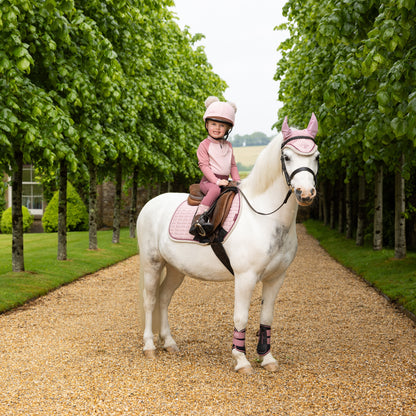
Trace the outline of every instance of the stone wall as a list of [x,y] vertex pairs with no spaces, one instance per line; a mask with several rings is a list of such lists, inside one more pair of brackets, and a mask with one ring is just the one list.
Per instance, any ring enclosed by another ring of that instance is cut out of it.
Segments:
[[[97,187],[97,210],[98,228],[112,228],[113,220],[113,213],[115,193],[115,184],[112,182],[105,182]],[[141,209],[147,201],[156,196],[163,191],[160,186],[157,186],[152,188],[146,188],[142,187],[138,188],[136,211],[138,216]],[[121,227],[129,227],[129,215],[131,200],[131,189],[129,189],[128,193],[122,192],[121,215]]]

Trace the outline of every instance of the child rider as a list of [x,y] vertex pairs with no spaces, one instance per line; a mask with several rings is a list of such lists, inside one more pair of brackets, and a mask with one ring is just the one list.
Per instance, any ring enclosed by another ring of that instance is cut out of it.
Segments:
[[231,143],[227,141],[228,136],[231,131],[235,121],[236,105],[230,102],[222,102],[216,97],[211,96],[205,101],[206,111],[203,117],[208,135],[200,144],[197,151],[198,164],[203,174],[200,184],[200,188],[204,196],[194,216],[190,230],[190,233],[194,235],[197,233],[204,236],[211,231],[212,226],[204,214],[219,195],[221,191],[220,187],[228,185],[229,176],[234,181],[239,182],[240,178]]

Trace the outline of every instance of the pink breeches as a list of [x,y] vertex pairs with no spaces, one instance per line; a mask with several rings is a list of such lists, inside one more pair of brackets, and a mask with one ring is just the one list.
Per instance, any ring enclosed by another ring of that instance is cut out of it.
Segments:
[[[210,207],[212,204],[220,194],[221,190],[219,186],[210,182],[204,177],[203,177],[200,183],[200,188],[201,190],[205,195],[206,196],[202,199],[201,204]],[[219,180],[220,179],[228,179],[228,177],[226,176],[222,176],[218,175]]]

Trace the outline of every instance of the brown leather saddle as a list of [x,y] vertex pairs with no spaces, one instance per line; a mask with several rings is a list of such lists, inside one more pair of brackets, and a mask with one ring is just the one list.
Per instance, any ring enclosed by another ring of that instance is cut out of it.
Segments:
[[[214,232],[218,227],[222,226],[228,215],[234,198],[236,193],[238,189],[235,182],[229,182],[228,186],[223,187],[222,191],[220,195],[210,208],[208,212],[210,220],[214,227]],[[193,184],[189,186],[188,204],[194,206],[198,206],[204,197],[204,195],[200,189],[200,184]]]
[[[219,259],[234,276],[234,273],[227,254],[222,244],[225,237],[226,233],[222,226],[228,215],[233,201],[238,189],[235,182],[230,182],[227,186],[223,187],[221,193],[217,199],[210,207],[207,213],[210,221],[213,226],[213,232],[209,235],[203,237],[195,236],[195,240],[205,243],[209,243],[212,249]],[[200,188],[199,184],[192,184],[189,189],[188,204],[194,206],[199,205],[204,196]]]
[[189,189],[189,193],[187,201],[189,205],[194,206],[198,206],[204,197],[204,195],[201,190],[199,185],[201,184],[198,183],[190,185]]

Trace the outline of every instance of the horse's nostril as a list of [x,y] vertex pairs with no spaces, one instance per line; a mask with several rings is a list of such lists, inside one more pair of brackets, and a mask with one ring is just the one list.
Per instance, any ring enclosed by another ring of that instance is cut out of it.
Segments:
[[297,195],[303,199],[308,200],[314,197],[316,193],[316,190],[313,188],[311,189],[309,193],[305,192],[300,188],[296,188],[295,191],[296,195]]

